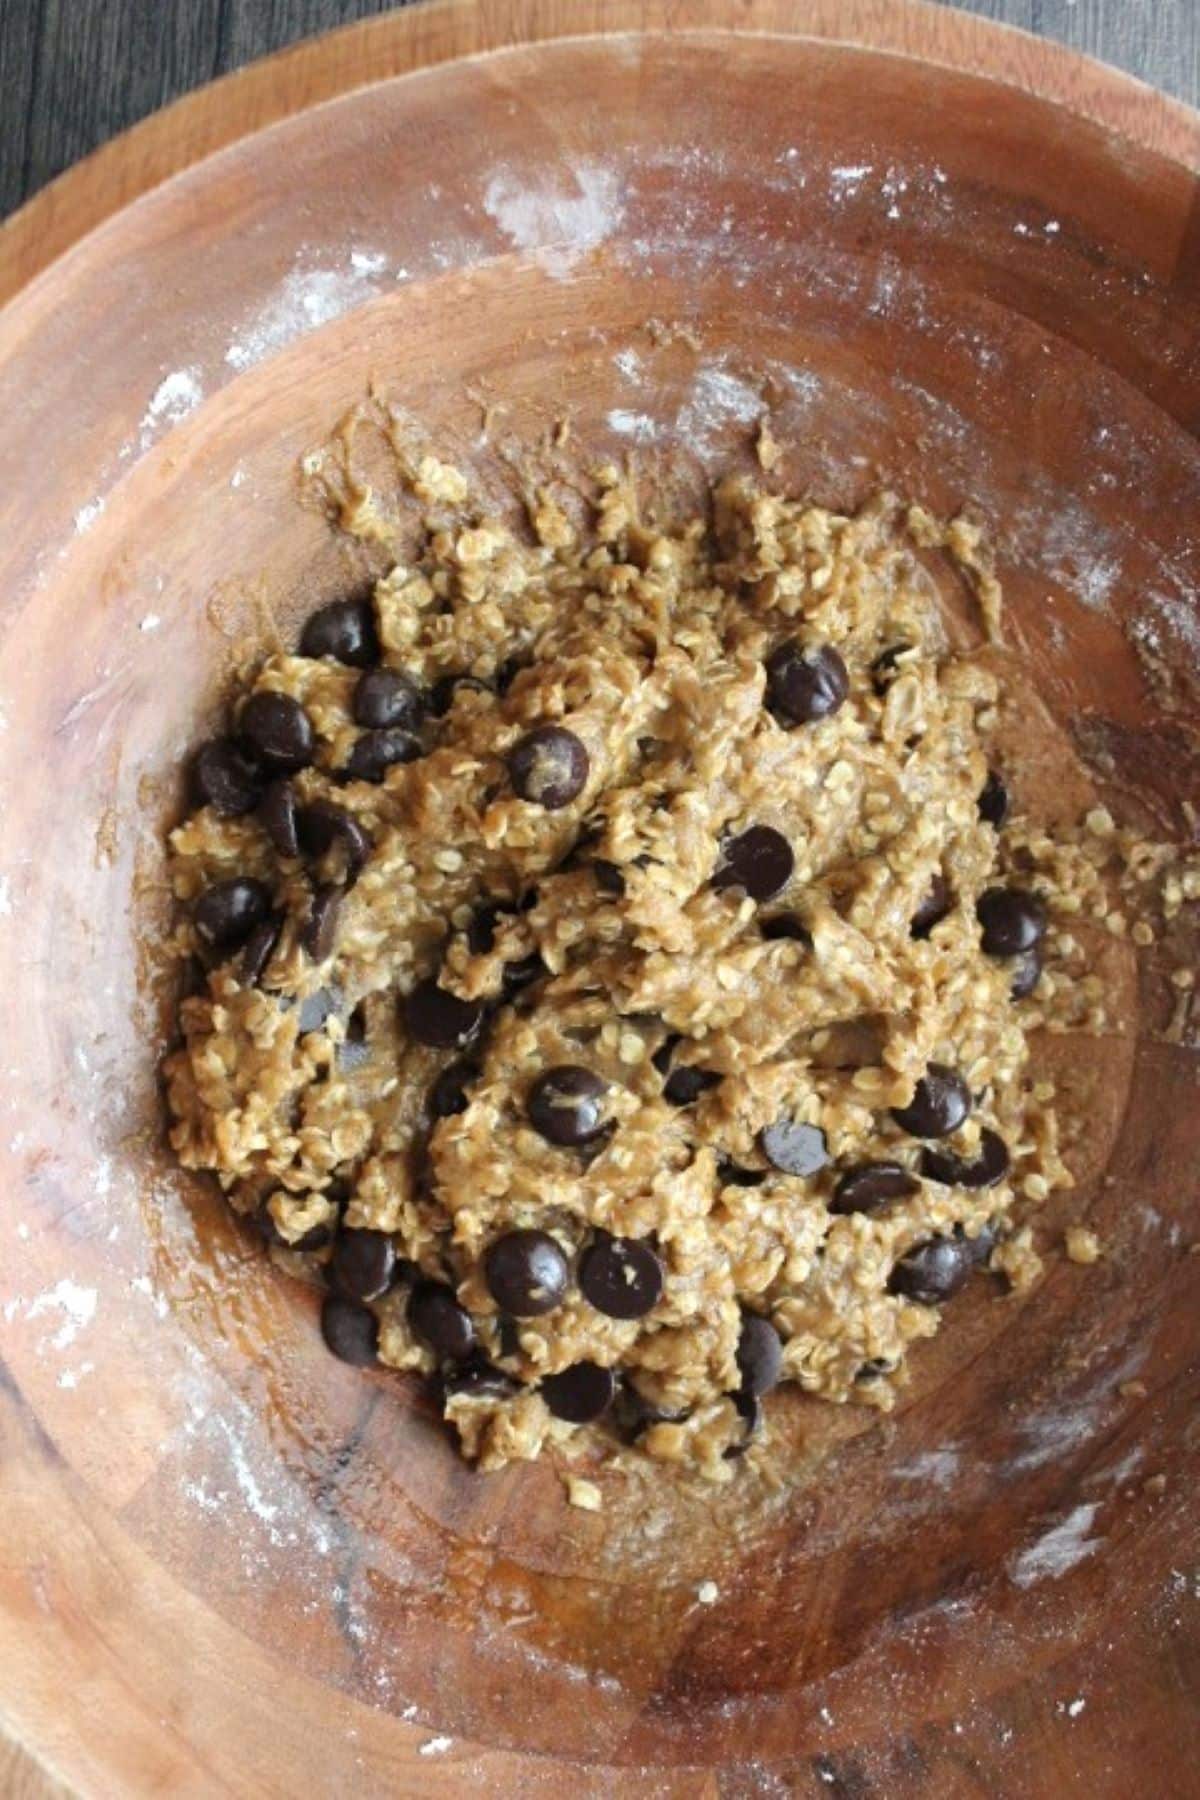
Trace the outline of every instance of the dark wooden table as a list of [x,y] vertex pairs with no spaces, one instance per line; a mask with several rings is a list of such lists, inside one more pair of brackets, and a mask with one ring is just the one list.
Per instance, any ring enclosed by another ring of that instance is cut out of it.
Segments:
[[[13,209],[45,182],[112,135],[187,90],[306,35],[388,10],[391,0],[0,0],[0,216]],[[1200,0],[964,0],[967,10],[1053,37],[1117,65],[1194,104],[1200,104]]]

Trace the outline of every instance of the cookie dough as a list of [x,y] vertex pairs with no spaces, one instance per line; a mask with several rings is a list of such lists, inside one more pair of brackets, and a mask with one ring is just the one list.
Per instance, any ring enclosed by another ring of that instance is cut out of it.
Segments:
[[[998,715],[1000,596],[974,528],[883,498],[851,518],[732,479],[711,492],[707,516],[672,529],[643,522],[630,481],[601,470],[587,524],[542,495],[526,536],[474,509],[465,477],[426,457],[413,486],[441,516],[368,595],[325,607],[306,624],[296,653],[269,656],[194,766],[198,805],[170,837],[179,949],[196,973],[167,1070],[172,1145],[184,1166],[214,1171],[236,1211],[254,1218],[279,1262],[322,1283],[324,1338],[339,1357],[433,1376],[466,1455],[491,1469],[583,1432],[725,1481],[764,1422],[763,1396],[783,1382],[828,1401],[892,1407],[912,1344],[937,1331],[942,1305],[988,1265],[1019,1285],[1037,1273],[1025,1213],[1071,1179],[1060,1154],[1052,1087],[1030,1078],[1026,1022],[1039,999],[1052,882],[1012,857],[1009,785],[988,744]],[[973,630],[949,623],[929,565],[952,567],[972,592]]]

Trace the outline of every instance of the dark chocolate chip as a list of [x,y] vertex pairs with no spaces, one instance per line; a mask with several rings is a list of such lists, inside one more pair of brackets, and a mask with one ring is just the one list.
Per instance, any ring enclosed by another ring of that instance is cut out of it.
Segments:
[[977,1258],[968,1240],[956,1238],[936,1238],[914,1246],[894,1266],[888,1281],[888,1291],[922,1304],[933,1305],[950,1299],[965,1283]]
[[367,668],[378,660],[380,651],[372,603],[366,599],[333,602],[322,607],[307,620],[300,639],[300,654],[315,659],[329,657],[352,667]]
[[325,855],[335,844],[340,844],[345,854],[347,884],[353,884],[369,856],[372,847],[370,836],[350,812],[328,799],[320,798],[301,809],[297,815],[297,828],[300,847],[306,857],[315,859]]
[[502,973],[502,993],[505,1000],[511,999],[526,988],[545,977],[549,972],[539,952],[533,951],[524,957],[505,964]]
[[878,695],[884,694],[896,674],[899,660],[902,656],[913,648],[911,644],[904,642],[899,642],[884,649],[873,661],[870,670],[873,688]]
[[603,1236],[596,1239],[584,1253],[579,1266],[579,1286],[589,1303],[607,1316],[627,1320],[643,1318],[661,1298],[664,1285],[664,1271],[659,1257],[649,1245],[639,1240]]
[[199,800],[224,817],[238,816],[252,810],[257,803],[261,789],[261,781],[256,769],[233,738],[221,737],[202,745],[196,756],[193,767],[193,782]]
[[854,1377],[855,1382],[866,1383],[879,1379],[885,1375],[893,1372],[896,1365],[888,1358],[871,1358],[861,1364]]
[[810,1176],[825,1166],[830,1160],[825,1135],[821,1129],[813,1125],[782,1118],[766,1126],[759,1132],[758,1145],[765,1159],[777,1170],[795,1176]]
[[769,1319],[750,1311],[743,1311],[736,1358],[741,1380],[742,1391],[756,1397],[764,1395],[777,1385],[782,1372],[782,1344],[778,1333]]
[[383,782],[389,767],[414,761],[424,753],[420,740],[404,728],[394,727],[366,731],[354,742],[342,772],[348,779],[365,781],[377,785]]
[[466,1361],[475,1347],[475,1327],[469,1314],[458,1301],[454,1291],[448,1284],[427,1280],[414,1285],[409,1299],[407,1313],[409,1324],[414,1333],[439,1356],[458,1362]]
[[724,1077],[718,1072],[688,1065],[681,1065],[670,1072],[663,1088],[663,1096],[670,1104],[680,1107],[691,1105],[706,1091],[720,1084]]
[[1045,934],[1047,923],[1046,908],[1037,896],[1024,890],[998,887],[988,888],[980,897],[975,911],[982,929],[982,948],[987,955],[1001,959],[1022,954],[1036,947]]
[[742,1422],[742,1436],[726,1448],[724,1455],[726,1459],[733,1459],[744,1455],[761,1430],[762,1418],[762,1401],[754,1394],[744,1390],[730,1396]]
[[405,1013],[408,1031],[417,1042],[430,1047],[448,1049],[465,1047],[478,1034],[484,1015],[483,1003],[475,1000],[465,1000],[441,987],[434,978],[428,978],[417,984],[405,1001]]
[[626,891],[626,879],[619,865],[605,858],[595,858],[592,863],[593,874],[597,885],[604,893],[614,897],[622,897]]
[[798,915],[792,912],[785,912],[760,921],[759,929],[763,938],[771,941],[780,940],[797,941],[810,950],[813,946],[813,941],[810,931]]
[[787,726],[817,722],[835,714],[845,701],[849,690],[849,678],[845,662],[837,650],[829,645],[807,645],[793,638],[778,646],[767,659],[767,704],[774,717]]
[[872,1211],[892,1200],[906,1198],[919,1191],[919,1183],[910,1171],[895,1161],[879,1160],[867,1162],[846,1170],[839,1179],[829,1204],[829,1210],[836,1214],[848,1214]]
[[445,1395],[462,1394],[491,1398],[508,1398],[519,1389],[516,1380],[477,1354],[458,1367],[447,1373],[444,1380]]
[[277,915],[264,920],[254,928],[245,942],[240,967],[240,979],[245,986],[256,986],[261,979],[278,943],[281,933],[282,921]]
[[270,783],[263,794],[257,813],[258,820],[278,854],[286,858],[299,857],[300,848],[297,830],[297,805],[295,792],[291,782],[284,777]]
[[1010,797],[1006,785],[997,771],[989,770],[984,786],[979,795],[977,804],[980,818],[998,830],[1003,826],[1009,813]]
[[332,954],[335,946],[337,925],[344,890],[337,885],[327,884],[318,887],[313,894],[307,919],[300,933],[300,945],[315,963],[325,962]]
[[484,1257],[484,1275],[488,1290],[499,1307],[518,1318],[539,1316],[556,1308],[564,1298],[569,1282],[569,1265],[565,1254],[556,1240],[546,1232],[533,1229],[520,1229],[505,1234],[490,1243]]
[[977,1189],[994,1186],[1007,1175],[1010,1164],[1010,1156],[1006,1145],[997,1133],[985,1127],[981,1133],[978,1156],[969,1161],[947,1149],[924,1148],[921,1157],[921,1173],[930,1180],[946,1185]]
[[589,1423],[603,1415],[611,1405],[616,1392],[616,1378],[612,1370],[588,1361],[581,1361],[543,1380],[540,1392],[553,1417],[577,1424]]
[[417,684],[403,672],[388,668],[374,668],[363,674],[356,685],[353,701],[353,716],[356,723],[366,729],[402,728],[414,732],[424,719],[425,704]]
[[508,767],[514,792],[521,798],[550,810],[557,810],[570,804],[583,792],[590,770],[590,758],[583,743],[576,734],[562,727],[548,725],[537,728],[521,739],[509,754]]
[[261,689],[250,696],[242,708],[238,722],[239,734],[257,763],[266,772],[274,774],[293,773],[312,762],[315,745],[315,737],[311,721],[299,702],[289,695]]
[[607,1123],[604,1106],[609,1087],[603,1078],[588,1068],[575,1065],[561,1065],[544,1072],[531,1086],[527,1101],[527,1114],[532,1125],[548,1142],[561,1146],[577,1146],[589,1142],[603,1131]]
[[330,1286],[345,1296],[362,1301],[374,1300],[388,1290],[395,1276],[397,1259],[393,1242],[388,1233],[369,1229],[344,1229],[339,1234],[327,1272]]
[[712,885],[718,889],[740,886],[757,902],[773,899],[786,886],[794,871],[794,854],[786,837],[772,827],[759,825],[751,827],[724,845],[724,862],[714,875]]
[[1042,970],[1042,954],[1040,944],[1013,959],[1010,995],[1015,1000],[1026,998],[1033,992],[1040,978]]
[[651,1059],[653,1065],[660,1073],[665,1075],[670,1067],[674,1051],[682,1041],[682,1034],[669,1032],[652,1054]]
[[928,892],[912,917],[910,924],[911,935],[917,939],[927,938],[934,927],[944,919],[952,909],[953,903],[949,887],[943,875],[939,872],[933,875]]
[[322,1303],[321,1328],[326,1347],[340,1360],[356,1366],[370,1366],[376,1362],[378,1345],[378,1321],[370,1308],[354,1300],[330,1294]]
[[947,1135],[955,1130],[964,1122],[971,1112],[972,1100],[969,1088],[961,1076],[945,1065],[931,1063],[917,1084],[911,1102],[905,1107],[892,1109],[892,1116],[902,1129],[914,1136],[922,1138],[935,1138]]
[[477,1066],[465,1059],[458,1059],[443,1069],[434,1082],[430,1092],[429,1107],[433,1119],[440,1119],[460,1114],[466,1110],[469,1103],[468,1087],[480,1075]]
[[210,948],[223,951],[235,949],[246,943],[252,933],[269,915],[271,904],[270,890],[259,880],[243,877],[236,877],[216,883],[205,890],[196,901],[193,916],[198,935]]
[[766,1179],[766,1171],[751,1169],[738,1165],[727,1159],[722,1159],[718,1165],[718,1180],[724,1185],[743,1187],[753,1187],[761,1185]]

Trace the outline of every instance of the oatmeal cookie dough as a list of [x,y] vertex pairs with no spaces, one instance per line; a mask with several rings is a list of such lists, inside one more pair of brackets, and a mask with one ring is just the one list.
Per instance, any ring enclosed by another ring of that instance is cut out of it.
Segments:
[[[712,493],[709,517],[672,531],[642,524],[631,484],[602,470],[589,529],[544,498],[528,539],[472,509],[465,479],[428,458],[414,485],[444,510],[419,549],[362,598],[326,607],[308,621],[295,654],[271,656],[195,765],[199,805],[170,839],[181,951],[201,968],[167,1072],[174,1149],[186,1167],[214,1170],[237,1212],[254,1216],[281,1263],[324,1284],[323,1331],[337,1356],[435,1376],[465,1454],[491,1469],[576,1433],[599,1432],[722,1481],[763,1421],[763,1395],[782,1381],[828,1400],[891,1408],[911,1344],[937,1331],[941,1306],[988,1260],[1020,1285],[1037,1274],[1024,1211],[1071,1180],[1059,1152],[1053,1093],[1030,1079],[1025,1021],[1036,1004],[1054,882],[1012,862],[1006,783],[988,753],[1000,689],[992,651],[1001,602],[974,531],[883,499],[850,518],[730,480]],[[923,558],[954,557],[977,593],[976,647],[955,648]]]

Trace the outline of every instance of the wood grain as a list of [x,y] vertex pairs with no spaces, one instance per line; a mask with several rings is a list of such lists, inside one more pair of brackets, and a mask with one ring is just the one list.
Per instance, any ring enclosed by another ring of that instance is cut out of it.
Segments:
[[[391,0],[6,0],[0,11],[0,91],[6,98],[0,133],[0,218],[69,165],[143,117],[199,85],[302,38],[387,11]],[[1046,36],[1113,64],[1192,104],[1200,104],[1200,9],[1190,0],[965,0],[965,10]]]
[[[1092,1272],[1059,1261],[1030,1301],[959,1308],[893,1418],[779,1406],[779,1443],[820,1470],[750,1504],[743,1489],[655,1496],[652,1523],[616,1481],[606,1516],[573,1513],[546,1466],[481,1479],[464,1470],[404,1382],[347,1369],[323,1355],[306,1299],[266,1268],[205,1189],[174,1186],[159,1158],[152,1000],[134,970],[164,921],[157,849],[185,746],[210,726],[234,638],[269,609],[284,627],[354,576],[317,515],[295,505],[294,463],[380,372],[434,438],[499,482],[502,446],[479,448],[479,389],[505,400],[503,433],[538,444],[568,408],[580,455],[620,453],[612,409],[630,404],[613,354],[635,346],[662,431],[695,393],[699,354],[771,392],[787,482],[851,505],[877,478],[947,511],[971,496],[998,528],[1012,623],[1051,719],[1097,746],[1097,766],[1146,778],[1140,804],[1167,819],[1186,786],[1200,472],[1200,305],[1195,276],[1200,120],[1064,51],[941,9],[869,0],[485,0],[367,21],[188,99],[50,186],[0,232],[0,383],[5,530],[0,535],[0,692],[13,748],[1,859],[0,1040],[16,1045],[0,1094],[14,1121],[0,1132],[0,1605],[5,1707],[26,1743],[86,1795],[558,1794],[1039,1800],[1191,1792],[1199,1753],[1196,1517],[1195,1055],[1161,1039],[1162,971],[1146,969],[1141,1035],[1064,1057],[1064,1079],[1109,1077],[1108,1109],[1121,1114],[1126,1061],[1137,1063],[1106,1185],[1080,1189],[1108,1252]],[[204,402],[174,421],[157,404],[166,372],[185,370]],[[906,181],[896,218],[880,181],[842,180],[848,162]],[[920,1473],[933,1446],[960,1472],[944,1487]],[[599,217],[580,205],[579,171],[601,175]],[[555,235],[564,216],[587,227],[577,256]],[[697,1583],[713,1577],[722,1602],[699,1608]],[[812,379],[767,384],[766,365]],[[710,151],[690,173],[679,144]]]

